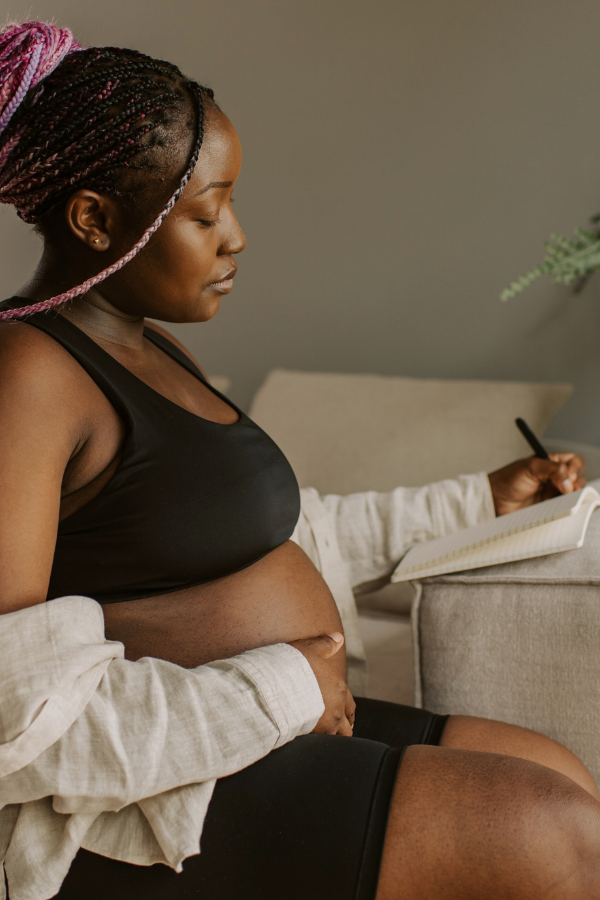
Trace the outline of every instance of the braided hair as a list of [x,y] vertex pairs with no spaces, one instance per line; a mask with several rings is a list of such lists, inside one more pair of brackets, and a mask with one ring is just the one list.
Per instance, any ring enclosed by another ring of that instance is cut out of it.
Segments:
[[152,185],[147,177],[148,171],[168,171],[177,147],[183,116],[189,132],[195,107],[196,141],[188,166],[173,196],[128,253],[103,271],[63,294],[35,304],[0,312],[0,320],[18,318],[55,307],[84,293],[127,264],[148,241],[174,205],[192,175],[203,140],[205,100],[214,103],[212,90],[186,78],[176,66],[132,50],[109,47],[84,49],[74,41],[71,32],[46,23],[28,22],[21,25],[9,25],[0,31],[0,202],[15,205],[18,216],[44,233],[55,214],[75,190],[84,187],[116,196],[134,212],[146,211]]

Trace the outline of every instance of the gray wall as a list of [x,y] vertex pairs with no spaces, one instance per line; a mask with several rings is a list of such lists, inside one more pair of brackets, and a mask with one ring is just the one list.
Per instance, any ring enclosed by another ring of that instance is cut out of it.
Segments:
[[[213,323],[173,327],[209,371],[232,376],[232,397],[245,406],[268,370],[276,366],[325,371],[362,371],[419,376],[572,381],[577,392],[551,425],[551,434],[600,443],[600,273],[579,298],[545,280],[511,303],[498,302],[500,288],[539,260],[541,242],[552,231],[568,233],[600,209],[600,4],[593,0],[276,0],[13,0],[2,9],[8,18],[35,17],[70,25],[82,43],[127,45],[172,60],[192,76],[209,83],[240,133],[246,156],[235,207],[249,238],[234,291]],[[0,242],[5,296],[23,283],[39,252],[38,241],[8,207],[0,207]]]

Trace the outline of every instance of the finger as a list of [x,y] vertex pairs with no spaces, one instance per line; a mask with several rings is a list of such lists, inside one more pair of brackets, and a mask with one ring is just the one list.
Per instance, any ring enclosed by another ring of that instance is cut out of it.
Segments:
[[561,472],[558,477],[562,479],[558,488],[563,494],[582,489],[587,482],[587,479],[576,470],[571,470],[567,468],[566,476],[562,478],[563,473]]
[[581,477],[579,472],[576,470],[571,470],[569,467],[567,477],[571,483],[572,489],[574,491],[580,489],[579,478]]
[[569,474],[572,480],[576,480],[578,476],[580,476],[584,469],[585,465],[583,458],[579,456],[575,456],[574,458],[566,463],[568,468]]
[[355,717],[356,704],[352,695],[347,688],[346,695],[346,706],[345,711],[346,717],[352,728],[354,727]]
[[347,718],[343,717],[338,727],[336,734],[344,736],[352,737],[353,733],[353,729]]
[[340,650],[344,643],[344,636],[338,632],[334,632],[329,635],[322,635],[311,640],[311,643],[321,658],[326,659],[331,658]]
[[582,472],[585,466],[585,460],[580,455],[573,453],[562,453],[558,454],[551,454],[550,456],[551,460],[560,463],[567,465],[569,472]]
[[549,460],[545,460],[535,457],[531,457],[528,461],[527,468],[530,474],[538,483],[541,486],[551,482],[560,492],[564,492],[561,486],[561,482],[567,477],[567,466],[559,461]]
[[[574,454],[553,454],[558,459],[544,460],[536,458],[530,458],[528,467],[531,475],[542,485],[550,483],[561,493],[569,493],[579,488],[578,481],[583,464],[582,458]],[[570,458],[567,462],[560,460],[565,456]]]
[[[549,454],[551,460],[556,462],[563,463],[567,463],[578,456],[574,453],[570,452],[568,453],[553,453]],[[580,459],[582,457],[577,457]]]
[[288,643],[305,654],[310,650],[315,650],[321,658],[327,659],[335,655],[344,644],[344,636],[338,632],[335,632],[330,635],[322,635],[315,637],[296,640]]
[[563,494],[576,490],[577,473],[571,474],[568,465],[562,463],[556,472],[552,474],[551,479],[552,484]]
[[553,483],[564,493],[572,492],[574,488],[573,480],[571,479],[568,466],[565,464],[561,464],[559,471],[553,478]]
[[571,452],[567,453],[555,453],[549,454],[551,460],[561,463],[570,464],[575,464],[579,466],[580,470],[584,468],[585,464],[585,459],[578,454]]

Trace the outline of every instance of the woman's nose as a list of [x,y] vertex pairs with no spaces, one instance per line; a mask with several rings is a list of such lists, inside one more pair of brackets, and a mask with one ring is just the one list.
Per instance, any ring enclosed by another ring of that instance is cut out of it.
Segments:
[[231,227],[228,229],[226,237],[222,245],[222,254],[237,254],[245,249],[247,241],[246,236],[233,212],[232,214]]

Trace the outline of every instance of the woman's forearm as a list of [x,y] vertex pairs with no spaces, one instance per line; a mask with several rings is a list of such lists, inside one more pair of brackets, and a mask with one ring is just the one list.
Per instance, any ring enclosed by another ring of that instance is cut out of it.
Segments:
[[299,734],[310,732],[325,709],[318,684],[302,654],[286,644],[248,652],[238,658],[187,670],[161,660],[113,661],[85,708],[62,737],[27,766],[0,780],[3,804],[21,803],[53,795],[55,811],[65,813],[90,813],[119,809],[129,804],[187,784],[203,782],[238,771]]
[[421,488],[398,488],[388,493],[371,491],[344,496],[326,495],[322,499],[336,533],[341,553],[346,564],[353,587],[390,575],[400,559],[411,544],[426,541],[487,520],[495,515],[493,500],[487,475],[480,473],[434,483]]

